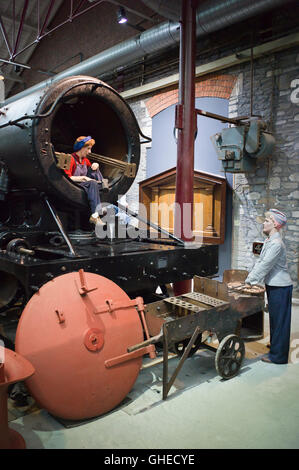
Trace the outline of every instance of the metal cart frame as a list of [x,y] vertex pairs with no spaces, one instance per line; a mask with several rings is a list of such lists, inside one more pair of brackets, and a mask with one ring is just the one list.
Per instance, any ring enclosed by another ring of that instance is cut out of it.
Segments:
[[[194,291],[177,297],[171,297],[146,305],[145,312],[145,317],[150,337],[147,341],[129,348],[128,351],[132,351],[149,344],[163,343],[163,399],[165,400],[186,359],[192,355],[200,348],[208,349],[216,353],[215,364],[218,374],[225,379],[229,379],[237,375],[245,355],[245,345],[240,333],[242,319],[261,311],[264,307],[264,294],[253,295],[230,291],[226,284],[206,278],[195,276],[194,281]],[[175,370],[169,379],[168,356],[169,350],[174,350],[180,356],[180,360]],[[220,345],[216,348],[205,343],[207,337],[202,341],[202,335],[205,331],[210,335],[216,335]],[[182,349],[177,349],[180,344]]]

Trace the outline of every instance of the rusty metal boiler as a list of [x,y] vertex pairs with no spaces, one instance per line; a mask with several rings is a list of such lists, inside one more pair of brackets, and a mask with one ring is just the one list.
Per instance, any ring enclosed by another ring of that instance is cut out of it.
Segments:
[[98,416],[111,410],[123,400],[134,385],[142,364],[142,356],[147,353],[154,357],[155,346],[151,345],[131,353],[126,352],[128,347],[144,340],[143,303],[141,298],[131,300],[125,292],[112,281],[99,275],[80,270],[57,277],[42,286],[26,305],[19,322],[16,334],[16,351],[28,359],[36,370],[35,375],[26,381],[28,389],[39,405],[56,417],[71,420],[78,420]]

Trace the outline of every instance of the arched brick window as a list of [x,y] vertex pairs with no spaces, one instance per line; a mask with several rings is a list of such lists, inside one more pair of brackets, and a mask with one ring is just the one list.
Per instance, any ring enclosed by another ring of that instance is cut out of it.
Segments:
[[[237,77],[232,75],[215,75],[207,77],[196,79],[195,90],[195,98],[206,97],[213,97],[229,99],[237,79]],[[178,102],[178,88],[175,86],[161,92],[150,98],[146,102],[146,106],[151,117],[153,117],[161,111]]]

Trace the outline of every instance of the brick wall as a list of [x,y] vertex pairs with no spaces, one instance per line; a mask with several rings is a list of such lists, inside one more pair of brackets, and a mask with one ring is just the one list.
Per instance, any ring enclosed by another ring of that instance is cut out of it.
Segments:
[[[229,99],[236,81],[237,77],[230,75],[215,75],[198,79],[197,80],[195,86],[195,98],[206,97],[213,97]],[[178,102],[178,87],[172,87],[159,93],[158,93],[146,100],[146,104],[150,117],[152,117],[170,106]]]

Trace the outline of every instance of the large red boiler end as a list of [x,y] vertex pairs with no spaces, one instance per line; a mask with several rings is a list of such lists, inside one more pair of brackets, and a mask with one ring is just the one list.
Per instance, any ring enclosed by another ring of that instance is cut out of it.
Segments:
[[126,352],[129,347],[143,341],[144,333],[143,312],[140,312],[140,298],[133,300],[117,285],[107,278],[81,270],[57,277],[47,283],[30,299],[23,312],[18,325],[16,336],[16,351],[29,360],[33,365],[36,371],[35,375],[26,381],[28,389],[39,405],[57,417],[70,420],[78,420],[98,416],[116,407],[126,396],[132,388],[140,371],[143,354],[152,353],[154,347],[143,348],[131,353]]

